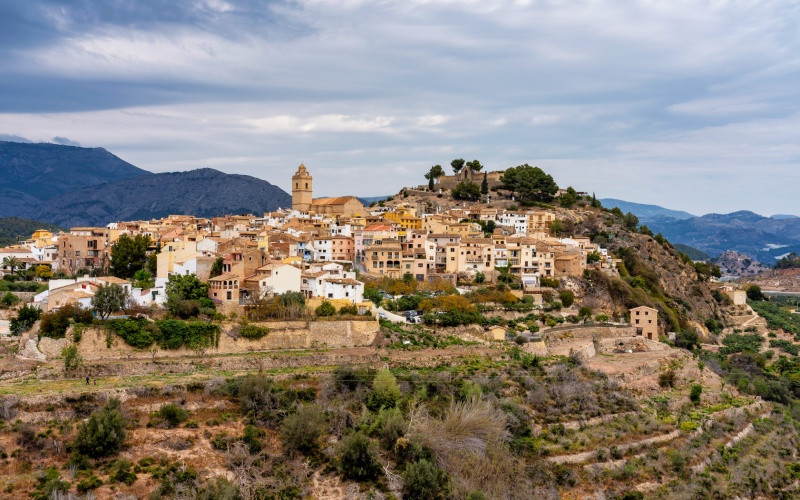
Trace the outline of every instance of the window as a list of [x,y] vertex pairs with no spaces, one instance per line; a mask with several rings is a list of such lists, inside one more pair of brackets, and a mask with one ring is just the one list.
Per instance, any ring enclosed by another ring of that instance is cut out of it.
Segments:
[[232,293],[233,292],[229,291],[227,293],[227,300],[232,300]]
[[637,318],[635,321],[635,324],[639,324],[640,322],[639,318],[638,320]]

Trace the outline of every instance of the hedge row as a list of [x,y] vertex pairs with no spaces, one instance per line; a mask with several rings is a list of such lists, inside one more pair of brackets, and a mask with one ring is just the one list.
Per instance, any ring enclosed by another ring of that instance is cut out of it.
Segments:
[[198,350],[218,345],[220,328],[216,324],[200,321],[185,321],[170,319],[152,322],[141,319],[117,319],[105,321],[105,326],[121,337],[130,346],[141,349],[150,348],[155,342],[160,348],[173,350],[185,347],[194,350]]

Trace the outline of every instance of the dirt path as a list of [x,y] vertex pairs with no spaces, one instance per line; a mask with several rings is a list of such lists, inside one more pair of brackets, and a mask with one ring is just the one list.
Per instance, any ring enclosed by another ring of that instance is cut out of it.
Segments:
[[[675,430],[670,433],[624,444],[617,445],[617,448],[622,452],[639,447],[667,442],[674,440],[683,433],[679,430]],[[596,450],[569,455],[563,455],[546,458],[548,462],[560,464],[581,464],[593,460],[597,454]]]

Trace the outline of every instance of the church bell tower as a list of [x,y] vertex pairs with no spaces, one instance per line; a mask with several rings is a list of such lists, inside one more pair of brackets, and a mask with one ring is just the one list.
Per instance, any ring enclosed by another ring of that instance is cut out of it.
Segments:
[[292,210],[307,211],[310,209],[312,201],[312,177],[309,173],[304,164],[301,164],[295,173],[292,178]]

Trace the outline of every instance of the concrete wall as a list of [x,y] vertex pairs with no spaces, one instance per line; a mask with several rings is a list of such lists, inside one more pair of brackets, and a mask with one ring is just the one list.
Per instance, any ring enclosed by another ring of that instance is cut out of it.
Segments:
[[[377,321],[286,321],[278,322],[250,323],[259,326],[267,326],[271,331],[264,337],[257,340],[238,338],[238,324],[232,323],[222,324],[219,347],[209,349],[204,353],[211,356],[217,355],[288,349],[335,348],[366,346],[372,344],[380,328]],[[107,347],[105,329],[91,328],[83,332],[82,339],[78,346],[80,355],[87,361],[106,359],[146,359],[154,357],[150,350],[138,350],[128,346],[119,336],[113,335],[111,348]],[[166,350],[158,349],[155,358],[172,358],[197,355],[198,353],[185,348],[177,350]],[[60,348],[56,355],[55,348],[49,351],[56,356],[60,356]]]

